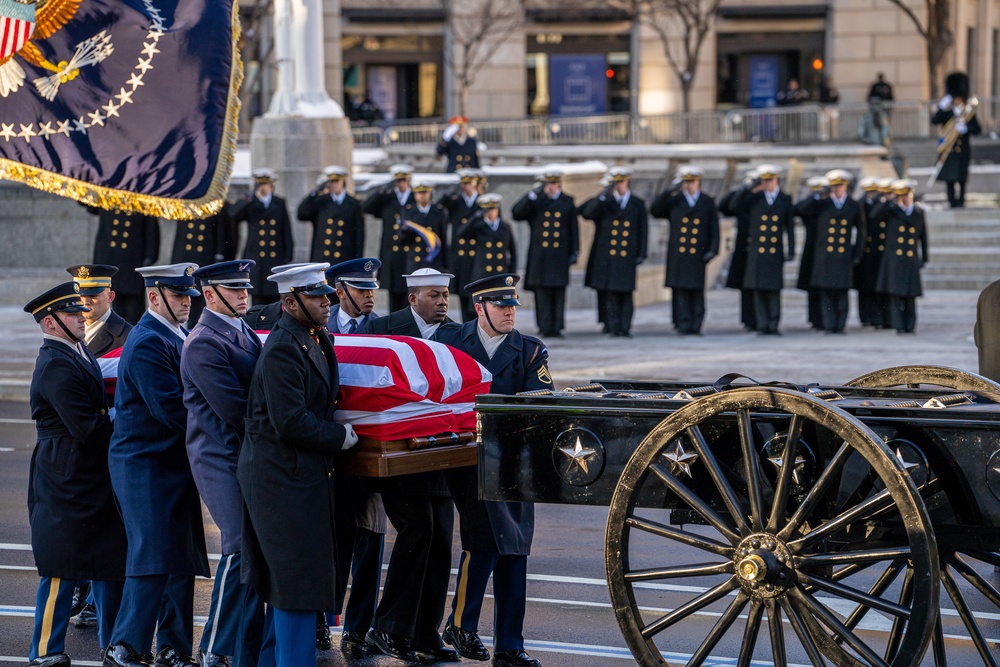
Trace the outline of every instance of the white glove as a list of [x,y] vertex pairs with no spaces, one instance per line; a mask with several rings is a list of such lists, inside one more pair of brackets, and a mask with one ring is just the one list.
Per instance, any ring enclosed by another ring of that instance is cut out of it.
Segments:
[[442,135],[443,141],[447,142],[451,140],[457,133],[459,129],[459,124],[450,124],[444,131]]
[[944,110],[950,108],[954,100],[950,94],[947,94],[943,97],[942,97],[938,104],[939,109]]
[[528,199],[532,201],[534,201],[538,199],[537,193],[533,190],[527,194]]
[[114,421],[116,416],[116,411],[114,407],[108,409],[108,415],[111,421]]
[[968,128],[967,123],[960,119],[956,119],[954,126],[955,130],[961,135],[964,135],[968,133]]
[[488,147],[486,143],[482,141],[477,141],[477,151],[485,151],[489,148]]
[[341,451],[347,451],[358,442],[358,437],[351,424],[344,424],[346,432],[345,439],[341,449]]

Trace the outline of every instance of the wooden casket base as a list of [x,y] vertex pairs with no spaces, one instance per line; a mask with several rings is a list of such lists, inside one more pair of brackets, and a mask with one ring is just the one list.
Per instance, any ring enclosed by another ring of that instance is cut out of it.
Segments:
[[[478,461],[478,446],[472,433],[458,434],[457,444],[428,444],[429,438],[383,441],[362,437],[356,446],[337,458],[336,469],[343,474],[366,477],[387,477],[476,465]],[[447,435],[439,437],[443,442],[450,442]]]

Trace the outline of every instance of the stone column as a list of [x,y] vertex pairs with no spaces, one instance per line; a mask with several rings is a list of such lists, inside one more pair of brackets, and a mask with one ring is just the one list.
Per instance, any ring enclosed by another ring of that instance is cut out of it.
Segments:
[[[276,0],[274,6],[275,44],[278,60],[278,87],[267,114],[254,120],[251,136],[252,168],[270,167],[280,174],[276,192],[287,199],[290,213],[294,220],[295,210],[304,196],[313,189],[317,178],[325,166],[337,164],[351,171],[353,163],[353,141],[349,124],[340,105],[329,96],[325,87],[325,68],[322,0]],[[295,260],[302,261],[307,257],[312,228],[297,224],[294,229],[296,245]],[[340,3],[335,1],[336,11],[340,12]]]

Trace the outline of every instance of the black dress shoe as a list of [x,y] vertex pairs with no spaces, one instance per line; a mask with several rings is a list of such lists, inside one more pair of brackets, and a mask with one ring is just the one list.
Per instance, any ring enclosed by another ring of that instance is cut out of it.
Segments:
[[461,656],[474,660],[484,661],[490,659],[490,654],[476,633],[451,624],[447,624],[441,636],[445,642],[453,646]]
[[209,652],[202,652],[199,656],[197,663],[200,667],[230,667],[230,662],[227,656],[220,655]]
[[316,635],[316,649],[322,651],[331,650],[333,647],[330,629],[327,622],[325,613],[317,612]]
[[71,667],[71,661],[68,655],[64,653],[56,653],[38,657],[29,662],[29,667]]
[[152,664],[147,657],[142,655],[126,643],[122,643],[109,646],[105,652],[102,663],[103,667],[146,667]]
[[156,667],[198,667],[198,664],[192,657],[183,655],[171,647],[165,646],[158,651],[153,664]]
[[495,652],[492,662],[493,667],[541,667],[540,662],[530,656],[523,650],[517,650],[515,651]]
[[89,581],[82,585],[75,587],[72,599],[72,605],[70,615],[71,617],[78,615],[81,611],[86,603],[92,587]]
[[405,637],[381,631],[371,628],[365,637],[365,641],[376,648],[380,652],[400,660],[415,662],[419,662],[420,658],[410,648]]
[[91,628],[97,626],[97,620],[96,609],[94,605],[87,603],[83,607],[79,613],[72,618],[72,622],[76,628]]
[[351,657],[360,657],[370,655],[374,653],[372,646],[366,642],[364,635],[355,631],[344,631],[342,635],[340,650],[347,655]]
[[446,646],[439,647],[414,647],[413,651],[420,658],[422,662],[428,663],[447,662],[461,662],[461,655],[456,650]]

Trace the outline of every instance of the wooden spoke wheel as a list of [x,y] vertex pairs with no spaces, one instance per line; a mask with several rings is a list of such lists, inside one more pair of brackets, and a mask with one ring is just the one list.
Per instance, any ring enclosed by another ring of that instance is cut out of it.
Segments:
[[927,511],[915,485],[888,447],[865,425],[845,411],[805,394],[785,389],[753,387],[733,389],[696,400],[661,422],[640,444],[623,471],[611,503],[606,534],[606,570],[613,607],[626,642],[638,663],[646,667],[679,662],[697,665],[736,658],[738,667],[757,661],[819,665],[901,667],[919,664],[933,633],[938,609],[938,557]]
[[845,386],[876,388],[936,386],[963,391],[980,391],[989,392],[1000,391],[1000,384],[980,375],[958,369],[942,366],[917,365],[892,367],[872,372],[845,383]]

